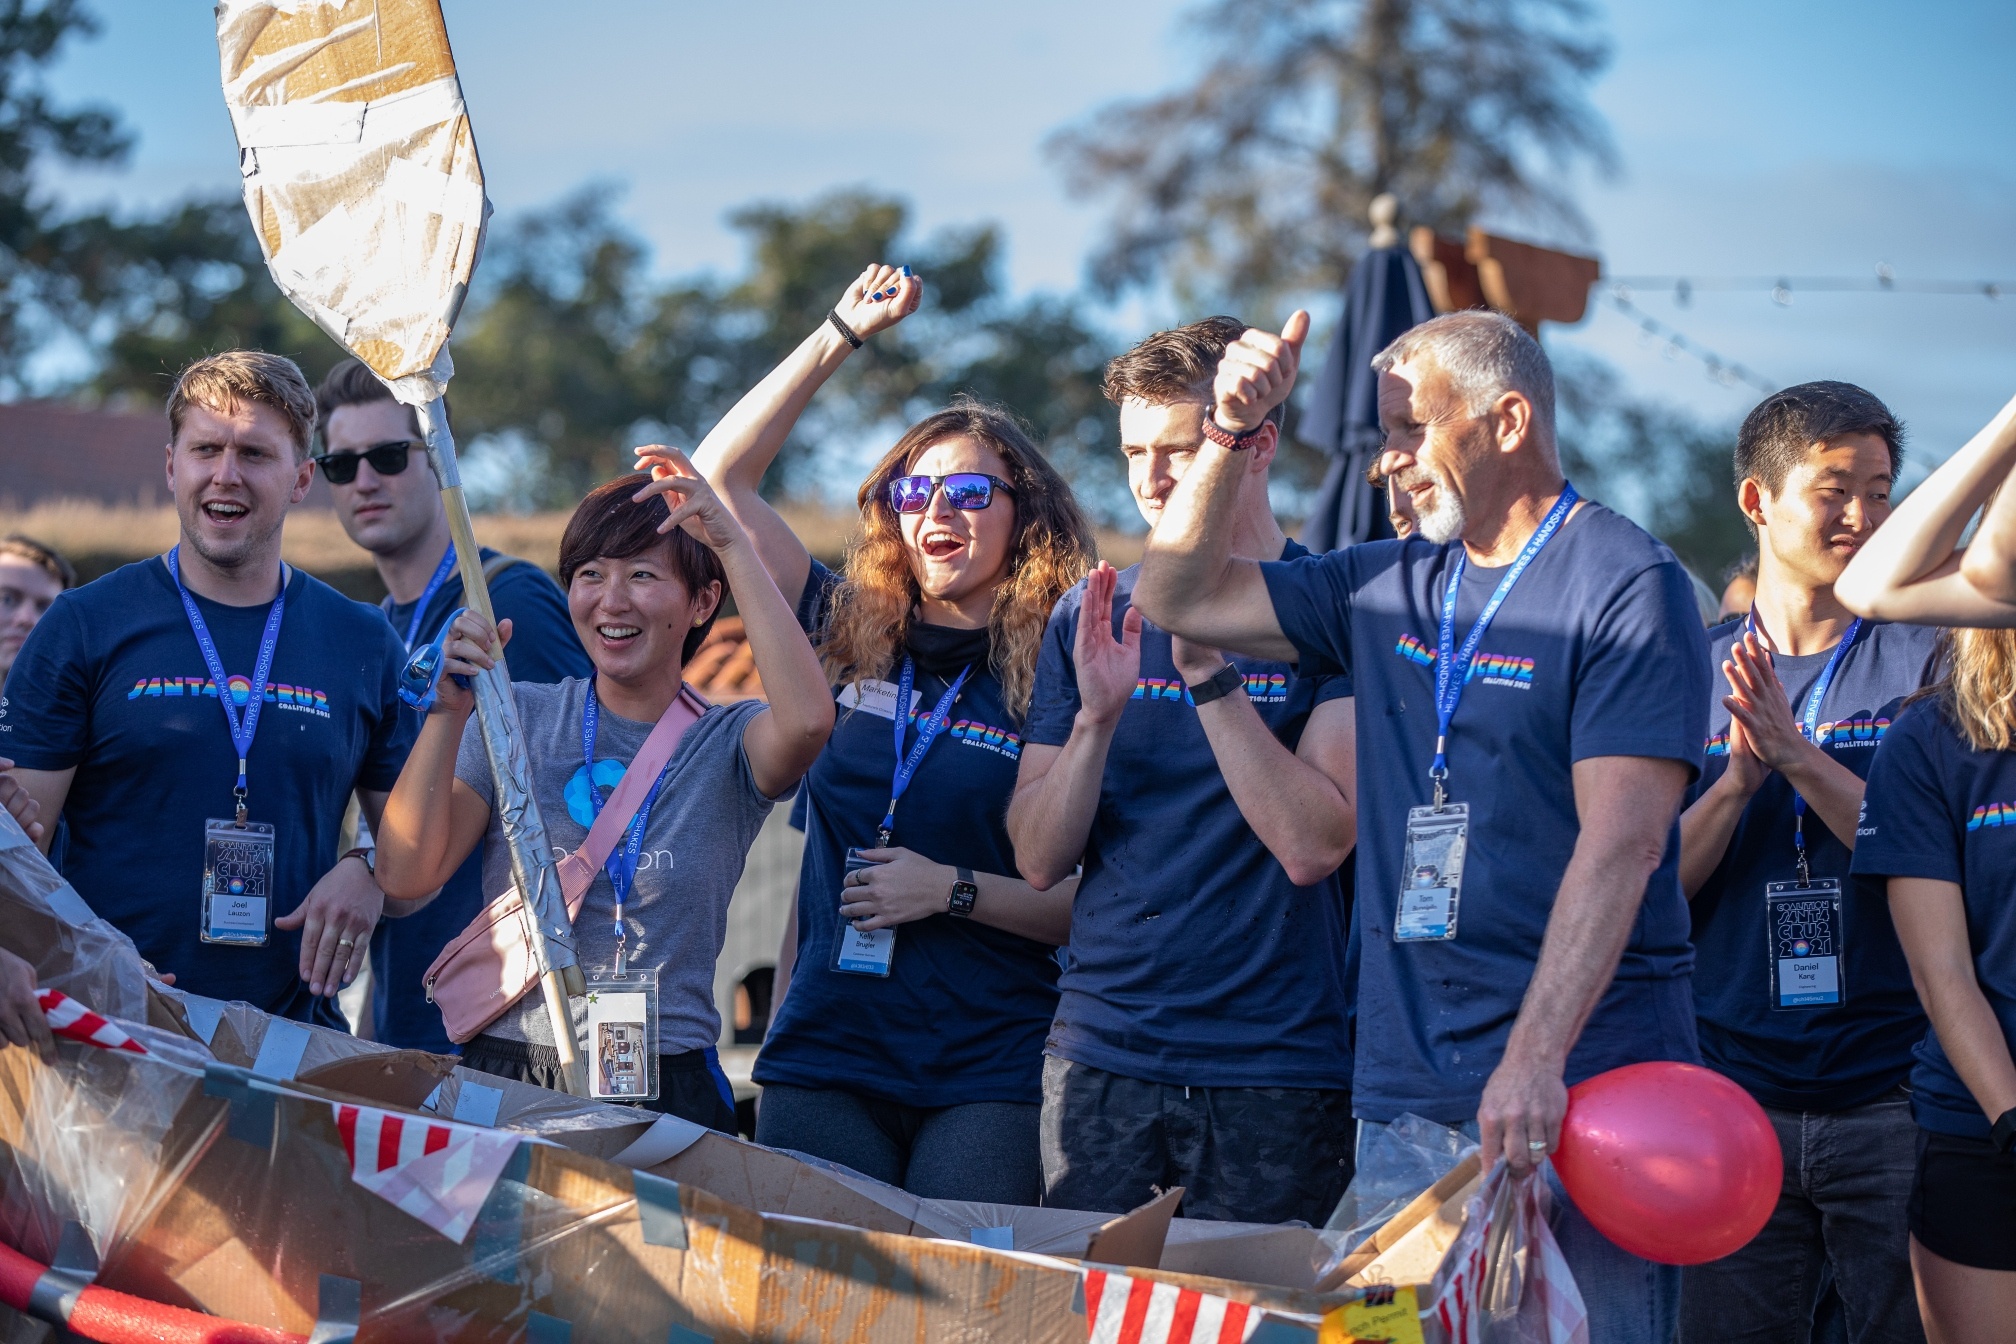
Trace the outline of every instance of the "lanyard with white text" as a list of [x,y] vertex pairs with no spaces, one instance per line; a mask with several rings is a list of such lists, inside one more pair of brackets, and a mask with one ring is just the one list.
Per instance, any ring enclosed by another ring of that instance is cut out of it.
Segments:
[[[669,760],[635,814],[623,844],[612,851],[605,861],[605,870],[609,876],[614,894],[613,922],[616,945],[616,973],[620,976],[626,972],[624,907],[638,868],[643,838],[649,816],[670,769]],[[595,757],[594,752],[599,723],[599,703],[591,680],[584,705],[582,724],[583,747],[592,817],[598,817],[603,806],[603,795],[594,780]]]
[[283,617],[286,580],[283,572],[280,590],[269,609],[242,717],[234,705],[234,692],[200,611],[179,575],[179,545],[169,551],[166,560],[226,718],[239,763],[234,791],[237,821],[242,825],[247,817],[247,771],[249,751],[255,735]]
[[1510,567],[1466,636],[1459,655],[1454,640],[1456,603],[1468,556],[1460,540],[1456,543],[1455,558],[1443,601],[1436,667],[1437,742],[1430,774],[1435,786],[1434,807],[1439,812],[1446,801],[1447,741],[1453,716],[1460,701],[1469,670],[1486,629],[1522,574],[1561,526],[1579,498],[1573,486],[1564,484],[1562,493]]
[[415,606],[404,640],[407,651],[411,652],[420,633],[422,621],[430,604],[455,569],[457,562],[457,553],[451,541],[442,560],[423,591]]
[[[1863,625],[1863,618],[1857,617],[1848,628],[1807,696],[1800,719],[1800,728],[1806,740],[1817,745],[1817,728],[1824,700],[1839,669],[1856,640]],[[1800,880],[1803,884],[1810,882],[1807,848],[1803,836],[1803,819],[1809,806],[1795,788],[1793,793],[1795,821],[1795,848]],[[1753,611],[1746,619],[1745,633],[1758,633]]]
[[878,847],[889,848],[892,839],[896,807],[933,742],[947,724],[951,707],[972,669],[969,665],[948,687],[929,716],[919,723],[917,740],[906,756],[904,746],[914,686],[914,662],[906,654],[900,676],[894,727],[896,765],[888,807],[879,829]]

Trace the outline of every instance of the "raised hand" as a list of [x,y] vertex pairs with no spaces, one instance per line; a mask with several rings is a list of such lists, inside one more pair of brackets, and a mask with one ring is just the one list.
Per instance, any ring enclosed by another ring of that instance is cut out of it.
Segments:
[[858,336],[864,339],[892,327],[919,308],[922,292],[922,280],[910,272],[907,266],[895,267],[879,263],[867,267],[841,296],[833,308],[843,322]]
[[649,472],[653,479],[632,497],[639,502],[655,495],[666,495],[670,515],[657,528],[661,534],[669,533],[674,527],[681,527],[716,553],[723,552],[746,535],[713,488],[681,450],[663,445],[647,445],[635,449],[637,470]]
[[1122,620],[1119,640],[1113,637],[1112,605],[1118,574],[1111,565],[1103,562],[1089,573],[1074,646],[1080,714],[1097,723],[1115,723],[1138,687],[1140,668],[1141,615],[1130,604]]
[[1214,418],[1222,429],[1243,434],[1261,425],[1271,411],[1288,397],[1296,379],[1301,351],[1311,323],[1307,312],[1299,309],[1290,316],[1279,336],[1251,327],[1226,349],[1214,381]]

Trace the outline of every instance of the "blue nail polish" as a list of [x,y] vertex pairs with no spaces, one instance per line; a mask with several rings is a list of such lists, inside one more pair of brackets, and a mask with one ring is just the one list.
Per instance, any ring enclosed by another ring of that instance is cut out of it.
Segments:
[[906,278],[910,277],[914,274],[909,266],[906,264],[900,268],[900,275]]

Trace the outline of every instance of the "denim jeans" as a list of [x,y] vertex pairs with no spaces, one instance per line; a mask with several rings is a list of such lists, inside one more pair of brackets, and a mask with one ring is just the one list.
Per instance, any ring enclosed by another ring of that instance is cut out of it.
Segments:
[[[1592,1344],[1672,1344],[1679,1319],[1681,1274],[1677,1267],[1658,1264],[1627,1253],[1606,1238],[1572,1205],[1550,1164],[1545,1170],[1552,1202],[1551,1228],[1578,1287],[1587,1313],[1588,1337]],[[1360,1155],[1365,1155],[1368,1142],[1385,1124],[1361,1119],[1358,1138]],[[1473,1142],[1479,1135],[1474,1119],[1459,1126]]]
[[1908,1255],[1906,1211],[1915,1166],[1917,1133],[1906,1094],[1901,1089],[1873,1103],[1836,1112],[1795,1112],[1766,1108],[1783,1150],[1784,1174],[1779,1202],[1764,1229],[1743,1249],[1725,1259],[1686,1269],[1682,1344],[1806,1343],[1823,1270],[1830,1268],[1850,1344],[1924,1344]]

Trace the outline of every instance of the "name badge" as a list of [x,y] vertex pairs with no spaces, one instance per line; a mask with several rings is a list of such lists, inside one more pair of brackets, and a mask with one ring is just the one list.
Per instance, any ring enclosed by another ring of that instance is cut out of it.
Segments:
[[1785,881],[1766,884],[1765,898],[1772,1007],[1779,1011],[1842,1005],[1846,1001],[1841,962],[1844,950],[1844,922],[1840,880],[1829,878],[1809,882]]
[[[840,921],[833,969],[843,973],[868,975],[886,978],[891,974],[897,930],[893,926],[865,932],[843,917]],[[855,849],[846,852],[840,903],[845,904],[844,874],[860,869],[877,866],[874,862],[861,858]]]
[[896,715],[900,689],[893,683],[881,680],[863,679],[852,683],[840,689],[835,698],[842,711],[858,709],[893,722]]
[[1426,805],[1409,810],[1403,857],[1401,886],[1393,933],[1395,942],[1451,940],[1456,937],[1463,869],[1467,851],[1468,803],[1446,803],[1440,811]]
[[238,823],[227,818],[206,821],[202,884],[200,937],[203,942],[255,947],[267,944],[274,872],[275,829],[266,823]]
[[586,1023],[591,1098],[621,1102],[641,1102],[654,1099],[659,1095],[658,1000],[657,971],[594,972],[587,976]]

